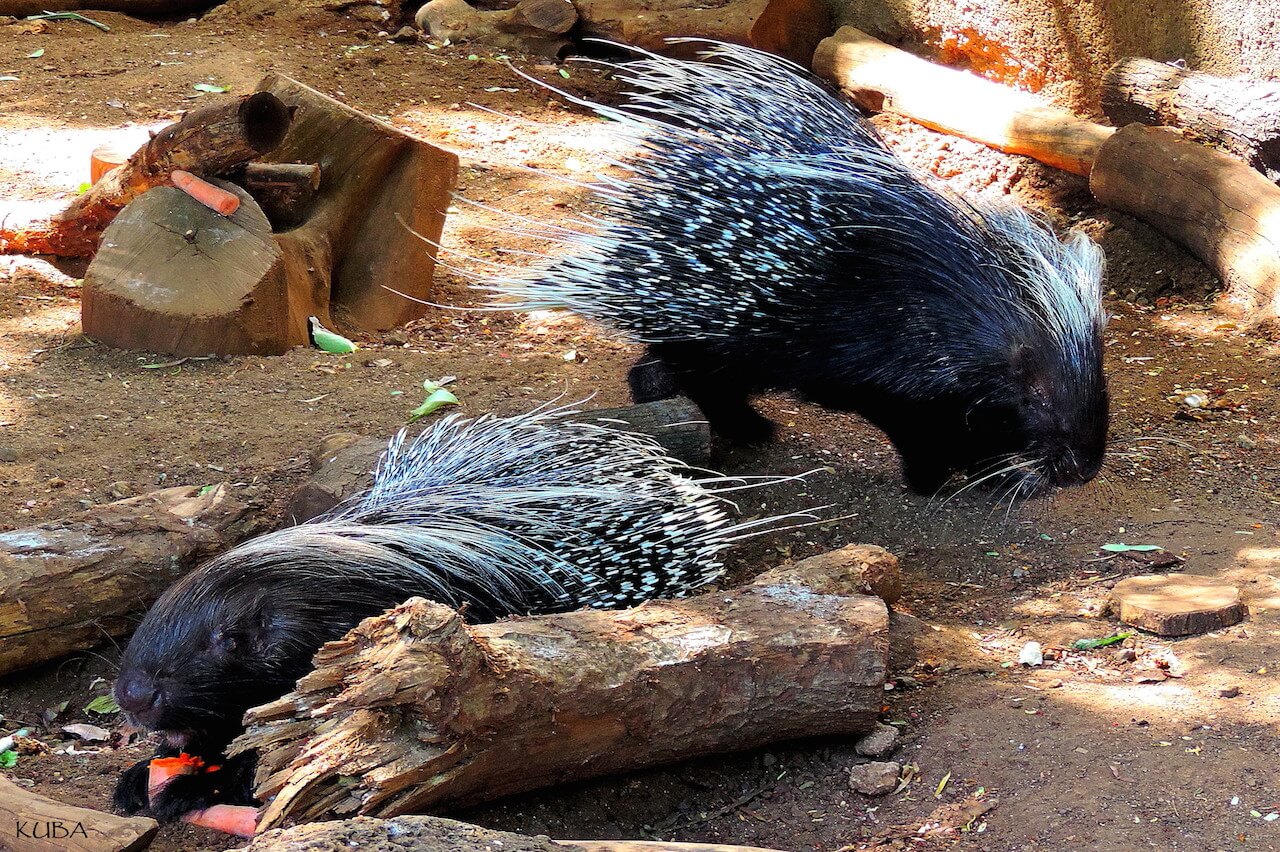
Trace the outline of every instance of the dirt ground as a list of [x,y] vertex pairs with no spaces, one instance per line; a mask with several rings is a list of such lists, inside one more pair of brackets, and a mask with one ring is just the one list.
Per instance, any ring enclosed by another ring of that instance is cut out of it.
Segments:
[[[885,719],[901,727],[904,742],[894,758],[911,767],[912,782],[898,794],[872,800],[849,790],[852,741],[819,739],[547,791],[453,815],[491,827],[566,838],[660,837],[834,852],[893,835],[905,849],[1280,850],[1280,730],[1280,409],[1275,392],[1280,345],[1246,333],[1206,308],[1214,281],[1198,264],[1144,227],[1092,206],[1083,180],[887,119],[877,119],[894,146],[916,164],[966,192],[1013,196],[1098,237],[1110,257],[1107,360],[1114,396],[1112,451],[1103,476],[1089,486],[1013,507],[982,494],[932,501],[906,493],[887,441],[861,421],[774,396],[760,405],[784,426],[779,442],[761,451],[717,452],[716,465],[735,473],[789,473],[822,468],[803,484],[746,494],[746,513],[825,505],[840,522],[761,541],[739,554],[735,578],[851,541],[881,544],[901,556],[910,589],[894,616],[893,689],[885,693]],[[79,335],[78,267],[19,257],[0,257],[0,459],[0,507],[7,528],[21,527],[162,485],[227,483],[276,512],[305,475],[309,451],[329,432],[389,435],[421,400],[421,381],[452,374],[466,412],[516,412],[561,395],[606,406],[625,403],[624,370],[635,351],[572,319],[438,311],[400,332],[363,338],[353,357],[300,349],[281,357],[186,361],[109,349]],[[564,222],[580,207],[581,191],[553,175],[582,180],[619,152],[603,123],[524,83],[490,53],[463,46],[391,43],[370,25],[338,17],[149,23],[104,13],[112,32],[66,22],[32,34],[0,24],[0,75],[20,78],[0,83],[0,188],[12,201],[70,195],[87,176],[89,150],[102,139],[136,136],[197,103],[199,81],[246,91],[267,71],[283,72],[461,153],[465,199],[547,222]],[[146,744],[85,745],[60,732],[70,722],[117,723],[82,709],[107,689],[117,651],[110,645],[0,682],[0,735],[26,725],[49,752],[23,755],[7,775],[53,797],[106,808],[116,772],[146,755]],[[1186,560],[1185,570],[1228,578],[1240,586],[1251,613],[1241,626],[1177,642],[1136,635],[1119,648],[1071,652],[1073,640],[1111,635],[1119,626],[1105,606],[1113,582],[1150,566],[1098,550],[1105,542],[1155,543]],[[445,228],[450,262],[465,271],[486,260],[525,261],[498,249],[530,249],[499,215],[461,200]],[[576,92],[607,97],[613,85],[594,70],[512,57],[514,64]],[[935,809],[979,793],[997,805],[962,832],[930,838]],[[194,852],[235,847],[224,836],[170,826],[153,848]],[[441,300],[469,303],[463,274],[440,269]],[[1040,641],[1057,658],[1036,669],[1015,664],[1028,640]],[[1202,389],[1216,404],[1193,413],[1180,400]]]

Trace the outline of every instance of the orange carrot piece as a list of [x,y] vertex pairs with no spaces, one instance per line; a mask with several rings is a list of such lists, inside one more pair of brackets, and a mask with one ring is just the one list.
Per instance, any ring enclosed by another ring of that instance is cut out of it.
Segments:
[[183,170],[174,170],[171,175],[173,185],[204,205],[224,216],[229,216],[235,213],[240,205],[239,197]]
[[223,805],[214,805],[204,810],[191,812],[182,818],[187,823],[212,829],[241,837],[253,837],[256,831],[258,818],[258,809],[251,806]]
[[177,757],[153,759],[149,764],[148,787],[148,797],[153,798],[176,776],[196,773],[203,767],[203,760],[184,753]]

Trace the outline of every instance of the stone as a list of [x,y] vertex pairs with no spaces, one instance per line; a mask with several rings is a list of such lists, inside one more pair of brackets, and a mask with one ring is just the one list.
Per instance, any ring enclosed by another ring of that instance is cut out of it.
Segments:
[[895,749],[900,735],[898,729],[892,725],[881,723],[877,723],[876,727],[856,743],[855,750],[858,755],[871,758],[878,758],[888,755]]
[[856,792],[870,796],[886,795],[896,789],[901,771],[901,765],[895,762],[872,761],[868,763],[853,766],[850,770],[850,788]]

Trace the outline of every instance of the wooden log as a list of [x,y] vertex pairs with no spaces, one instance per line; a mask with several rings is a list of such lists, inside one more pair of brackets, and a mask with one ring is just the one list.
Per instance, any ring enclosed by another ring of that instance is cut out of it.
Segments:
[[[226,219],[159,188],[136,200],[111,226],[103,247],[86,272],[82,293],[82,324],[85,334],[114,346],[180,355],[229,354],[281,354],[293,346],[309,344],[308,317],[315,316],[328,328],[339,320],[360,330],[388,329],[422,315],[427,308],[399,293],[429,302],[435,251],[412,231],[438,243],[457,172],[457,157],[285,77],[269,76],[260,85],[260,96],[293,116],[287,137],[250,174],[295,174],[296,203],[290,212],[304,217],[297,226],[274,234],[269,216],[243,188],[212,181],[242,197],[241,209]],[[304,188],[315,173],[306,163],[325,164],[319,189]],[[238,156],[218,168],[224,172],[244,164]]]
[[321,167],[316,164],[286,163],[250,163],[240,172],[229,177],[231,181],[243,187],[257,201],[275,230],[284,231],[297,225],[306,219],[309,206],[320,186],[322,175]]
[[580,20],[580,32],[583,37],[603,39],[671,56],[690,57],[706,49],[706,44],[669,42],[673,38],[700,38],[751,46],[751,30],[771,0],[718,0],[714,4],[688,0],[574,0]]
[[753,23],[748,35],[749,42],[752,47],[786,58],[803,67],[809,68],[818,45],[833,32],[830,9],[822,0],[769,0],[768,4]]
[[[348,433],[327,436],[312,456],[312,476],[294,493],[285,515],[292,523],[299,523],[317,516],[372,484],[373,470],[388,442],[384,439],[363,437]],[[694,467],[704,467],[710,460],[710,433],[707,421],[696,405],[684,397],[618,408],[581,411],[574,419],[602,424],[651,436],[672,456]]]
[[1125,58],[1113,65],[1103,78],[1101,100],[1105,114],[1117,127],[1135,123],[1172,126],[1181,129],[1188,138],[1219,147],[1240,158],[1274,182],[1280,181],[1280,81],[1220,77],[1142,58]]
[[127,204],[152,188],[167,184],[173,171],[182,169],[204,177],[221,174],[272,151],[284,139],[290,124],[290,114],[283,101],[269,93],[259,92],[197,109],[160,131],[118,168],[109,172],[64,210],[50,219],[30,221],[5,215],[0,226],[0,252],[42,254],[77,257],[93,255],[104,230]]
[[973,140],[1006,152],[1029,156],[1049,165],[1087,176],[1098,150],[1115,129],[1093,123],[1051,105],[1032,94],[1015,90],[965,72],[940,66],[886,44],[853,27],[845,26],[819,44],[813,60],[814,73],[836,84],[865,110],[895,112],[927,127]]
[[514,49],[537,55],[558,57],[571,42],[565,35],[577,23],[578,14],[570,0],[521,0],[513,8],[488,11],[477,10],[464,0],[431,0],[420,8],[415,17],[415,22],[420,29],[436,38],[454,41],[473,41],[497,48]]
[[749,586],[675,601],[653,601],[626,611],[589,610],[469,626],[449,608],[419,598],[363,623],[316,654],[314,671],[300,680],[293,693],[247,713],[247,732],[232,744],[232,751],[258,751],[257,795],[265,801],[260,827],[340,815],[390,816],[465,805],[561,783],[818,734],[857,734],[873,727],[880,708],[888,656],[888,612],[882,600],[862,594],[834,559],[799,562],[784,581],[766,575]]
[[1135,216],[1188,249],[1217,273],[1226,287],[1219,305],[1249,321],[1266,321],[1280,316],[1280,188],[1240,161],[1228,155],[1184,139],[1177,131],[1134,124],[1120,130],[1100,150],[1090,180],[1091,191],[1102,203]]
[[165,587],[201,561],[258,530],[255,508],[234,497],[223,484],[206,490],[192,487],[171,488],[94,508],[67,518],[0,534],[0,674],[28,667],[130,632],[137,615],[159,596]]
[[448,819],[430,816],[405,816],[392,819],[361,818],[302,825],[283,830],[274,830],[258,835],[243,852],[292,852],[303,849],[309,852],[345,852],[355,848],[372,852],[533,852],[779,852],[762,848],[709,843],[683,843],[640,841],[577,841],[555,840],[493,830]]
[[1162,636],[1181,636],[1207,632],[1231,626],[1244,619],[1244,610],[1238,588],[1225,581],[1216,578],[1186,574],[1157,574],[1128,577],[1118,582],[1112,590],[1112,599],[1119,618],[1122,622]]
[[0,829],[4,831],[0,847],[9,852],[139,852],[150,845],[158,830],[158,822],[146,817],[125,817],[65,804],[22,788],[5,778],[0,776]]

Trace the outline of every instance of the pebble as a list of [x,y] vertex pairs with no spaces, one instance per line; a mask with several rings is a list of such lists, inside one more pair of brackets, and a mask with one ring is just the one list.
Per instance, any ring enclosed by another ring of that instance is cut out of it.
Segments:
[[896,789],[901,771],[901,766],[897,762],[872,762],[853,766],[850,770],[850,788],[859,793],[870,796],[886,795]]
[[877,723],[876,727],[856,743],[855,750],[857,754],[864,757],[877,758],[887,755],[895,749],[899,736],[899,731],[895,726],[882,723]]
[[127,481],[123,480],[111,483],[108,487],[108,495],[115,499],[124,499],[133,496],[133,489],[131,484]]
[[1230,699],[1239,696],[1241,691],[1238,686],[1232,686],[1232,687],[1221,689],[1219,693],[1220,698]]
[[1136,650],[1132,648],[1123,648],[1115,652],[1114,656],[1117,662],[1132,662],[1136,660],[1137,656]]
[[1243,449],[1252,450],[1257,448],[1257,442],[1247,435],[1242,433],[1236,437],[1236,444]]
[[419,31],[413,27],[409,26],[403,26],[392,37],[392,41],[403,43],[412,43],[418,41]]
[[0,447],[0,462],[16,462],[18,459],[18,453],[16,449],[9,447]]

